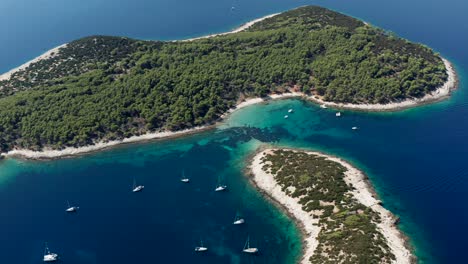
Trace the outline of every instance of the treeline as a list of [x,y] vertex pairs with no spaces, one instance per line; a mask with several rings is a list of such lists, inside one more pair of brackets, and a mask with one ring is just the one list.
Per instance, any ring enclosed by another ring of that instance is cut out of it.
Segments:
[[95,36],[91,36],[71,42],[64,47],[60,48],[58,52],[51,54],[51,58],[39,61],[30,65],[27,69],[14,73],[8,81],[0,81],[0,98],[6,96],[11,95],[19,91],[37,87],[45,87],[53,85],[60,81],[60,78],[70,76],[76,76],[93,70],[107,68],[111,67],[134,53],[140,48],[154,43],[139,41],[121,37]]
[[[35,75],[35,81],[21,84],[22,89],[3,89],[5,96],[0,99],[0,150],[5,151],[17,147],[39,150],[45,146],[56,148],[87,145],[99,140],[118,139],[151,131],[176,130],[209,123],[214,121],[229,108],[235,105],[240,96],[262,96],[286,88],[294,87],[331,101],[360,103],[377,102],[384,103],[415,96],[421,96],[442,84],[447,78],[443,63],[439,57],[426,47],[388,36],[380,30],[370,27],[355,19],[318,7],[304,7],[267,19],[244,32],[189,42],[158,42],[138,41],[125,38],[95,36],[72,42],[55,57],[50,60],[45,60],[21,73],[22,76]],[[6,86],[16,87],[17,78],[13,78]]]

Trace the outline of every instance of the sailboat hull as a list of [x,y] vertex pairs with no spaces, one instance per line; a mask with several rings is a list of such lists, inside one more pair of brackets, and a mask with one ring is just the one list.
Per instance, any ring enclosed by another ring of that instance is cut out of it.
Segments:
[[144,186],[138,186],[134,188],[133,191],[134,192],[139,192],[143,190],[144,188]]
[[243,219],[239,219],[235,221],[232,223],[235,225],[240,225],[245,223],[245,220]]
[[258,253],[259,250],[256,248],[247,248],[243,250],[244,253],[253,254]]
[[43,261],[46,262],[54,262],[58,260],[58,255],[53,253],[45,255],[44,256]]
[[195,250],[195,252],[204,252],[208,250],[208,248],[204,247],[196,247]]

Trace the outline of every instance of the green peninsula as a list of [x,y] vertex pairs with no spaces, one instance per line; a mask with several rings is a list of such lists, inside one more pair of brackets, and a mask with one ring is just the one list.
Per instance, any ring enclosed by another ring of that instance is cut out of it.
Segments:
[[60,149],[68,146],[77,147],[89,145],[102,141],[116,140],[151,132],[180,130],[213,123],[224,113],[245,98],[258,97],[295,90],[315,96],[329,102],[360,104],[388,103],[425,96],[447,82],[448,75],[442,58],[424,45],[411,43],[351,17],[321,7],[307,6],[283,13],[261,21],[241,32],[190,41],[163,42],[159,41],[143,41],[120,37],[92,36],[69,43],[47,58],[36,62],[0,81],[0,152],[7,152],[13,149],[41,150],[45,148]]
[[281,205],[302,225],[305,244],[302,263],[397,263],[401,264],[414,262],[414,258],[406,245],[405,239],[395,225],[395,217],[388,211],[381,206],[380,201],[376,199],[362,172],[343,160],[315,152],[285,149],[268,149],[258,152],[254,157],[251,165],[252,179],[256,186],[270,197]]

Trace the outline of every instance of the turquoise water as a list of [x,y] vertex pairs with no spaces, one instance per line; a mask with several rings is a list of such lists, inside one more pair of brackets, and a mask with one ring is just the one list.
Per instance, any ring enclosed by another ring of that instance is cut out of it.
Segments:
[[[123,35],[148,39],[174,39],[225,31],[253,18],[305,4],[320,4],[361,18],[412,40],[422,42],[433,47],[455,63],[461,79],[460,88],[449,101],[396,113],[372,113],[344,112],[342,118],[335,118],[333,110],[323,110],[310,103],[292,99],[253,106],[237,111],[218,129],[179,139],[123,146],[110,150],[65,160],[34,162],[9,159],[0,162],[0,258],[7,263],[40,263],[44,241],[62,256],[64,263],[290,263],[297,259],[301,247],[297,229],[291,221],[253,189],[244,175],[245,160],[261,144],[270,144],[319,150],[346,158],[368,174],[388,209],[402,218],[400,226],[409,236],[421,263],[465,263],[468,214],[467,184],[468,112],[466,85],[468,62],[468,22],[465,15],[468,3],[462,0],[436,1],[374,1],[368,0],[346,1],[301,1],[231,0],[121,1],[117,4],[108,0],[77,2],[8,0],[0,2],[0,38],[0,71],[4,71],[25,61],[52,47],[75,38],[92,34]],[[248,234],[263,253],[250,259],[239,253]],[[220,194],[212,192],[219,175],[230,186],[230,192]],[[247,218],[248,225],[237,229],[230,224],[237,210]],[[193,248],[202,237],[211,253],[201,256],[193,253]],[[136,196],[130,190],[134,175],[147,188]],[[64,213],[67,199],[81,207],[79,214],[69,215]],[[180,184],[179,178],[183,168],[193,181],[187,185]],[[296,111],[286,121],[283,117],[289,107]],[[351,126],[360,126],[360,131],[351,131]],[[236,12],[229,12],[234,4]]]

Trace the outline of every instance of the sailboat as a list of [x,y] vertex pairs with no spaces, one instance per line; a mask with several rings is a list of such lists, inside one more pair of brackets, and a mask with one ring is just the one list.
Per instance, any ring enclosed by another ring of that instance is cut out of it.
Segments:
[[286,119],[290,116],[286,115],[285,114],[284,119]]
[[143,190],[144,188],[144,186],[142,185],[138,185],[136,184],[136,180],[135,177],[133,183],[133,187],[132,191],[135,192],[139,192]]
[[351,128],[353,129],[351,130],[357,130],[359,128],[355,126]]
[[245,220],[244,219],[240,217],[238,213],[237,212],[234,220],[233,225],[241,225],[245,223]]
[[203,242],[204,241],[200,240],[200,246],[195,247],[195,252],[204,252],[208,250],[208,248],[203,246]]
[[336,115],[336,117],[340,117],[341,116],[341,112],[337,112]]
[[54,253],[51,253],[48,247],[47,242],[46,245],[44,252],[43,261],[46,262],[54,262],[58,260],[58,254]]
[[225,191],[227,188],[227,186],[222,184],[221,183],[219,176],[218,178],[218,182],[216,186],[215,191],[218,192]]
[[243,251],[244,253],[255,254],[259,252],[258,248],[250,247],[250,238],[248,235],[247,240],[244,246]]
[[70,206],[70,204],[68,200],[67,203],[67,207],[66,212],[72,213],[70,212],[76,212],[79,208],[80,207]]
[[189,183],[190,181],[190,179],[185,176],[185,172],[183,169],[182,174],[182,178],[179,180],[184,183]]
[[289,109],[288,112],[288,113],[292,113],[293,111],[293,109]]

